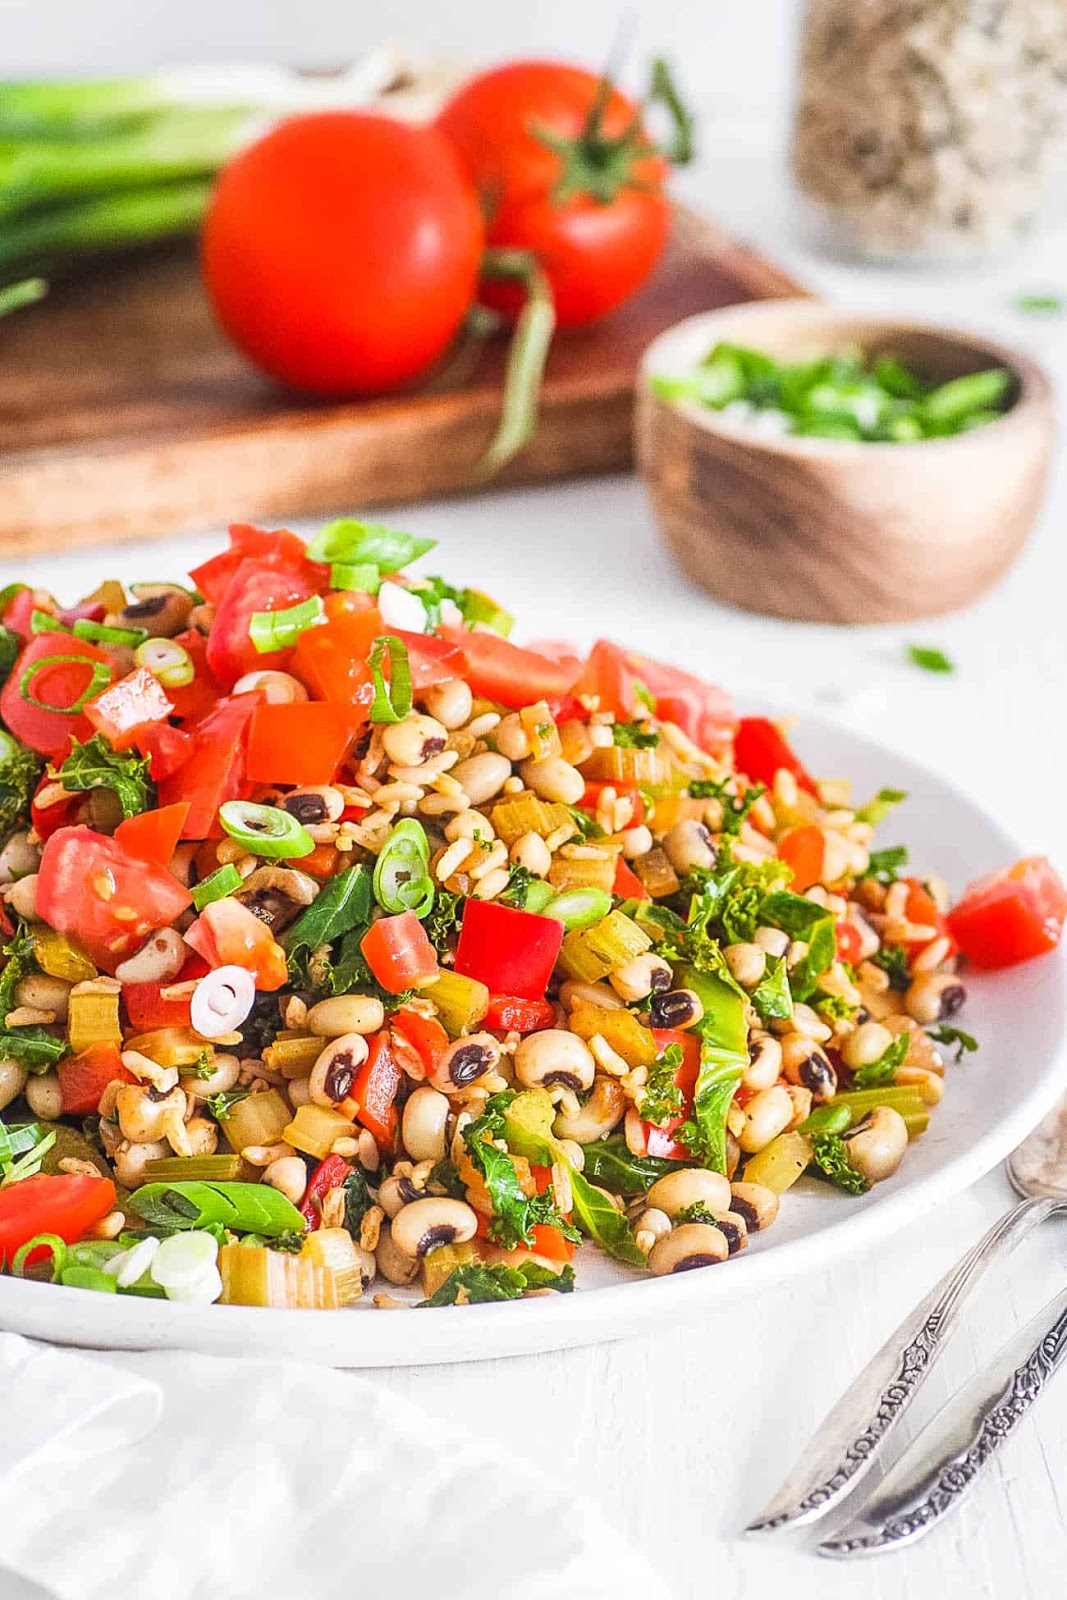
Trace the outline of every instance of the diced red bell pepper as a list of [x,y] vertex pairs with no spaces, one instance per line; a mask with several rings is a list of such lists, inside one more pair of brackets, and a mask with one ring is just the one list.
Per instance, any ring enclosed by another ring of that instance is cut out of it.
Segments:
[[378,609],[374,607],[346,614],[317,627],[305,630],[299,638],[291,659],[290,668],[314,694],[323,700],[345,705],[369,707],[373,699],[372,675],[367,664],[375,639],[387,632]]
[[1047,857],[1024,858],[1014,865],[969,884],[956,907],[949,913],[948,924],[964,955],[978,967],[990,969],[1005,967],[1048,953],[1059,945],[1067,915],[1067,889]]
[[496,633],[442,628],[443,635],[460,648],[466,661],[465,676],[474,694],[511,707],[517,708],[571,693],[581,665],[573,660],[561,661],[515,645]]
[[253,973],[257,990],[274,992],[286,983],[288,974],[285,952],[273,937],[266,925],[238,900],[229,896],[208,904],[184,935],[186,941],[212,968],[231,964],[243,967]]
[[826,840],[822,829],[814,825],[804,825],[788,830],[779,840],[776,847],[777,856],[791,868],[792,876],[790,887],[794,892],[801,894],[814,885],[822,882],[825,863]]
[[357,1119],[372,1135],[381,1149],[392,1146],[396,1134],[398,1119],[395,1103],[402,1079],[401,1070],[392,1052],[388,1030],[384,1030],[368,1039],[368,1056],[353,1082],[349,1097],[358,1104]]
[[192,894],[166,869],[133,855],[118,842],[82,825],[58,830],[45,844],[37,881],[37,910],[40,918],[56,931],[74,936],[96,965],[109,972],[142,944],[149,933],[171,924],[190,903]]
[[816,796],[818,791],[814,781],[773,721],[762,717],[741,718],[735,737],[734,750],[736,769],[753,781],[772,787],[776,771],[784,769],[794,777],[801,788]]
[[465,902],[455,961],[455,971],[484,983],[491,992],[533,1000],[542,999],[554,968],[563,939],[563,925],[558,921],[494,902],[470,899]]
[[[557,1229],[547,1224],[534,1224],[531,1233],[533,1242],[531,1246],[519,1246],[507,1251],[494,1248],[493,1259],[496,1264],[507,1266],[519,1266],[533,1258],[540,1258],[550,1263],[564,1265],[572,1260],[577,1246]],[[482,1237],[489,1238],[489,1219],[484,1219],[484,1228],[481,1224],[477,1230]]]
[[145,726],[135,731],[134,744],[141,754],[149,759],[149,774],[155,782],[160,783],[174,775],[189,758],[193,747],[191,735],[165,722]]
[[669,1119],[663,1127],[644,1121],[642,1125],[646,1146],[644,1154],[665,1159],[690,1160],[690,1153],[684,1143],[674,1138],[674,1133],[690,1114],[700,1065],[700,1039],[690,1031],[681,1030],[653,1029],[653,1034],[660,1057],[672,1045],[680,1046],[683,1053],[681,1063],[675,1072],[673,1082],[683,1092],[684,1102],[682,1114]]
[[380,918],[373,923],[361,941],[361,950],[376,980],[391,993],[400,993],[411,987],[422,987],[434,980],[439,971],[436,952],[415,912],[407,911],[397,915]]
[[[0,1189],[0,1260],[9,1266],[18,1249],[40,1233],[54,1233],[68,1243],[76,1243],[114,1207],[116,1195],[115,1186],[110,1178],[77,1174],[47,1175],[39,1174]],[[43,1247],[39,1259],[48,1256]],[[29,1259],[31,1265],[37,1255],[35,1251]]]
[[227,800],[243,797],[245,786],[245,745],[249,720],[261,697],[257,692],[221,699],[215,708],[196,728],[192,735],[189,757],[182,767],[162,781],[159,788],[160,803],[166,805],[187,799],[190,807],[182,836],[191,840],[220,836],[221,830],[217,820],[219,807]]
[[620,855],[617,860],[613,886],[613,894],[624,899],[634,899],[646,902],[652,898],[645,885],[636,875],[622,856]]
[[[904,918],[911,925],[935,929],[935,936],[948,938],[950,947],[947,955],[956,954],[958,946],[949,922],[924,884],[918,878],[907,878],[908,893],[904,906]],[[919,953],[928,941],[905,941],[910,956]]]
[[435,1070],[450,1043],[449,1036],[440,1022],[435,1017],[427,1017],[407,1007],[402,1007],[393,1014],[390,1022],[395,1044],[397,1034],[406,1046],[414,1052],[420,1069],[428,1076]]
[[317,1230],[321,1224],[322,1203],[328,1193],[342,1186],[353,1170],[350,1164],[340,1156],[331,1154],[321,1161],[312,1174],[307,1186],[302,1203],[299,1208],[309,1231]]
[[304,574],[286,566],[263,565],[258,559],[250,558],[241,563],[227,587],[212,622],[207,645],[207,662],[218,683],[229,690],[239,678],[252,670],[284,670],[292,653],[289,649],[260,653],[251,639],[249,629],[254,613],[285,610],[311,597],[315,592],[314,586]]
[[191,1023],[191,999],[189,995],[176,998],[163,998],[161,990],[170,985],[147,983],[123,983],[121,995],[130,1028],[134,1034],[148,1033],[167,1027],[188,1027]]
[[369,708],[314,702],[262,704],[256,708],[250,720],[246,761],[247,776],[251,782],[290,784],[296,786],[328,785],[332,783],[359,727],[366,722]]
[[556,1019],[555,1007],[546,1000],[532,1000],[512,995],[493,995],[490,1000],[484,1023],[485,1027],[497,1031],[527,1034],[554,1027]]
[[836,951],[838,960],[857,966],[862,957],[863,941],[861,932],[855,924],[847,920],[839,920],[836,924],[835,932],[836,938]]
[[169,865],[181,838],[190,807],[188,801],[182,801],[136,815],[121,822],[115,831],[114,838],[130,854],[165,867]]
[[108,1044],[97,1044],[59,1062],[56,1070],[59,1078],[63,1114],[82,1116],[96,1114],[103,1091],[113,1082],[134,1083],[136,1078],[122,1063],[118,1047]]
[[135,671],[111,685],[86,703],[84,713],[96,731],[102,734],[116,750],[125,750],[136,743],[138,731],[148,726],[162,723],[175,710],[158,679],[144,668],[138,667]]
[[[0,692],[0,717],[12,735],[37,752],[54,758],[67,749],[71,736],[83,741],[94,731],[79,703],[92,684],[94,668],[106,673],[105,684],[114,678],[114,663],[101,649],[73,635],[46,633],[32,636],[20,654]],[[29,669],[38,668],[26,682],[26,692],[33,700],[23,696],[21,686]],[[78,710],[55,709],[51,707],[66,708],[77,705]]]

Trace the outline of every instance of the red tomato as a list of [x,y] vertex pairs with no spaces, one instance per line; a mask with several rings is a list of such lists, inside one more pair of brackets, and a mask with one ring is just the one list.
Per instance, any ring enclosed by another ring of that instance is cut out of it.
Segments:
[[56,931],[74,936],[97,965],[112,973],[117,965],[142,944],[149,933],[170,924],[191,902],[191,893],[163,868],[132,855],[115,839],[108,838],[84,826],[60,829],[45,843],[37,884],[38,916]]
[[373,923],[361,941],[360,948],[377,981],[392,994],[400,993],[411,987],[421,987],[432,981],[439,973],[436,953],[415,913],[408,911],[397,915],[380,918]]
[[[103,651],[73,635],[46,633],[31,637],[18,658],[0,692],[0,719],[15,737],[39,753],[54,757],[65,751],[72,736],[84,741],[93,731],[82,709],[91,694],[113,680],[114,664]],[[27,680],[26,673],[51,657],[55,664],[38,666]],[[24,696],[21,685],[26,679],[26,694],[34,696],[32,701]]]
[[414,1050],[421,1067],[427,1075],[433,1072],[450,1043],[448,1035],[440,1022],[435,1018],[425,1016],[403,1006],[391,1017],[391,1027],[394,1034],[399,1034],[407,1045]]
[[133,816],[121,822],[115,830],[114,840],[131,854],[163,866],[168,866],[181,839],[189,808],[187,800]]
[[503,994],[538,1001],[543,997],[562,944],[564,927],[559,921],[493,902],[469,899],[465,902],[455,960],[455,971],[484,983],[492,993]]
[[249,627],[254,613],[284,610],[309,598],[315,591],[306,575],[286,566],[266,566],[258,558],[250,557],[241,563],[228,586],[211,625],[206,652],[207,663],[218,682],[228,689],[243,675],[254,670],[283,670],[289,661],[291,650],[259,652],[249,635]]
[[354,112],[330,112],[287,119],[228,164],[216,186],[203,233],[203,266],[209,296],[222,327],[249,358],[281,382],[319,394],[336,396],[385,392],[421,376],[447,351],[474,301],[483,244],[483,226],[477,196],[444,138],[432,128]]
[[212,967],[233,964],[252,971],[257,990],[274,992],[285,984],[288,976],[285,952],[273,938],[267,926],[240,902],[231,896],[208,904],[184,935],[187,943]]
[[998,968],[1016,964],[1054,949],[1060,940],[1067,915],[1067,889],[1047,857],[1032,857],[969,884],[956,907],[949,913],[948,924],[963,953],[979,968]]
[[168,986],[157,983],[123,983],[121,994],[130,1029],[135,1034],[149,1033],[166,1027],[187,1027],[191,1026],[190,996],[164,999],[160,990]]
[[373,699],[372,677],[367,664],[375,639],[386,632],[380,613],[374,606],[339,616],[320,626],[306,630],[300,637],[291,660],[291,669],[320,699],[341,704],[369,707]]
[[618,646],[605,639],[599,639],[594,645],[579,677],[573,687],[576,695],[594,695],[599,698],[599,711],[613,713],[618,720],[628,722],[633,720],[640,704],[637,693],[637,679],[624,651]]
[[137,668],[134,672],[114,683],[85,703],[85,714],[95,730],[103,735],[116,750],[124,750],[137,743],[136,734],[145,727],[162,723],[175,710],[158,679],[144,668]]
[[727,750],[737,725],[737,717],[727,692],[677,668],[631,652],[627,658],[637,677],[654,698],[656,714],[661,720],[675,723],[700,749],[719,756]]
[[245,786],[244,751],[248,722],[261,697],[256,692],[220,700],[215,708],[196,728],[192,735],[188,758],[182,766],[162,780],[158,788],[161,806],[187,799],[190,808],[183,830],[183,838],[205,839],[220,832],[217,817],[220,805],[227,800],[242,797]]
[[485,1027],[499,1031],[526,1034],[554,1027],[556,1018],[555,1007],[546,1000],[531,1000],[511,995],[493,995],[490,1000],[484,1023]]
[[368,708],[324,703],[299,703],[261,704],[253,712],[249,726],[246,769],[250,782],[281,783],[297,786],[318,786],[332,783],[359,727],[366,721]]
[[[935,928],[937,937],[948,937],[951,947],[950,953],[955,953],[958,947],[950,929],[948,921],[923,883],[918,878],[909,878],[902,880],[908,885],[908,893],[904,908],[904,919],[915,926]],[[910,941],[905,944],[912,957],[923,949],[925,941]]]
[[815,783],[778,728],[771,720],[761,717],[741,718],[735,737],[734,749],[736,769],[754,782],[760,782],[770,787],[778,770],[783,769],[792,774],[800,787],[813,795],[818,795]]
[[128,1084],[136,1081],[134,1075],[123,1066],[118,1048],[114,1045],[98,1044],[59,1062],[57,1069],[62,1097],[62,1109],[65,1114],[83,1116],[96,1113],[103,1093],[110,1083],[117,1081]]
[[398,1121],[395,1102],[403,1076],[391,1049],[389,1032],[382,1031],[368,1039],[369,1052],[351,1087],[350,1098],[358,1104],[357,1120],[370,1131],[380,1147],[390,1146],[394,1139]]
[[466,661],[465,676],[474,694],[514,708],[520,708],[542,700],[567,695],[574,684],[579,668],[574,660],[560,661],[517,646],[494,632],[446,630],[446,636],[460,648]]
[[[436,123],[455,146],[487,209],[489,245],[530,250],[537,254],[551,283],[560,325],[581,325],[611,312],[642,286],[655,266],[668,236],[670,216],[662,185],[667,170],[640,129],[640,108],[614,89],[604,96],[602,79],[584,70],[550,62],[529,61],[510,64],[475,76],[448,103]],[[606,187],[601,144],[631,133],[627,154],[620,153],[618,176]],[[498,292],[485,295],[492,304],[512,305],[509,297]],[[564,157],[557,141],[568,141],[572,153]],[[596,189],[588,175],[599,173]]]
[[114,1183],[108,1178],[78,1174],[49,1176],[43,1174],[28,1178],[0,1189],[0,1261],[10,1263],[18,1249],[40,1232],[54,1233],[68,1243],[75,1243],[113,1208],[116,1195]]
[[848,962],[854,966],[858,964],[862,957],[863,939],[859,929],[852,923],[846,920],[841,920],[836,923],[836,952],[838,960]]
[[172,702],[175,714],[187,728],[203,719],[214,707],[224,691],[216,681],[207,663],[207,640],[199,631],[190,629],[176,636],[174,642],[184,648],[190,657],[194,668],[194,680],[188,685],[168,688],[168,697]]
[[287,566],[309,575],[313,582],[316,577],[325,580],[326,569],[314,567],[307,559],[305,544],[288,530],[263,530],[249,524],[232,524],[228,530],[230,547],[189,572],[192,581],[210,603],[216,606],[220,603],[231,580],[244,559],[253,557],[262,565]]
[[413,688],[417,693],[436,684],[465,675],[465,660],[461,649],[447,639],[428,634],[417,634],[393,628],[383,630],[403,641],[407,648]]
[[779,858],[789,866],[793,875],[789,886],[794,892],[801,894],[814,885],[822,881],[825,857],[825,837],[821,828],[812,824],[789,829],[777,842],[776,851]]
[[617,860],[612,892],[621,898],[645,901],[652,899],[649,891],[633,871],[623,857],[620,855]]
[[146,725],[135,732],[134,745],[149,761],[149,772],[154,781],[161,783],[179,770],[189,758],[193,748],[191,735],[166,723]]

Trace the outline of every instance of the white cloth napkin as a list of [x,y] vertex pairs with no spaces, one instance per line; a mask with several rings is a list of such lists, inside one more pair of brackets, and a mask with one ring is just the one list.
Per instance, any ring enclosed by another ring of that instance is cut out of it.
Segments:
[[[171,1352],[96,1356],[43,1347],[12,1334],[0,1334],[0,1568],[37,1582],[56,1600],[231,1600],[239,1597],[350,1600],[353,1594],[476,1600],[669,1600],[663,1583],[595,1508],[523,1463],[452,1429],[367,1379],[291,1362],[226,1358]],[[541,1425],[565,1437],[564,1425],[530,1406]]]

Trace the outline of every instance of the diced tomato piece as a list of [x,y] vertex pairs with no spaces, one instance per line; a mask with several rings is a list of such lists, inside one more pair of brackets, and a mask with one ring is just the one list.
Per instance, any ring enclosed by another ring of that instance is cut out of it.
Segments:
[[372,675],[367,664],[375,639],[387,632],[377,606],[339,616],[324,624],[305,631],[299,638],[291,660],[291,669],[317,697],[334,703],[369,707],[373,698]]
[[402,1007],[390,1018],[393,1035],[399,1034],[404,1042],[414,1050],[421,1068],[427,1076],[435,1070],[450,1043],[449,1036],[440,1022],[435,1018],[425,1016],[406,1007]]
[[555,1026],[556,1015],[554,1006],[546,1000],[531,1000],[511,995],[493,995],[490,1000],[484,1024],[487,1028],[505,1032],[531,1033]]
[[122,1063],[118,1047],[108,1044],[97,1044],[58,1063],[57,1070],[62,1098],[63,1114],[82,1116],[96,1114],[103,1091],[113,1082],[134,1083],[136,1078]]
[[[65,751],[72,736],[84,741],[92,734],[92,727],[80,706],[77,711],[49,709],[76,706],[92,685],[94,668],[107,672],[106,683],[114,677],[114,663],[103,651],[73,635],[46,633],[32,636],[20,654],[0,692],[0,718],[13,735],[38,753],[54,757]],[[24,697],[20,686],[30,668],[51,659],[53,664],[38,666],[26,684],[26,692],[33,700]]]
[[[918,878],[907,878],[908,893],[904,906],[904,919],[912,925],[935,929],[935,937],[948,937],[950,945],[949,954],[955,954],[958,947],[947,919],[924,884]],[[916,955],[928,941],[905,941],[910,955]]]
[[624,899],[634,899],[646,902],[652,898],[645,885],[636,875],[620,854],[617,861],[613,885],[613,894]]
[[143,943],[148,934],[171,923],[191,902],[190,892],[166,869],[132,855],[118,842],[81,825],[59,830],[46,841],[38,876],[37,905],[39,917],[56,931],[74,936],[96,964],[112,974],[116,966]]
[[131,854],[145,860],[168,866],[181,839],[189,808],[189,802],[182,801],[125,819],[115,830],[114,840]]
[[515,645],[494,632],[442,629],[443,634],[461,649],[466,662],[465,676],[474,694],[513,708],[520,708],[541,700],[570,694],[580,669],[573,660],[561,661]]
[[395,1103],[402,1079],[402,1073],[391,1049],[389,1033],[384,1030],[368,1039],[368,1054],[351,1087],[350,1098],[358,1104],[357,1119],[371,1133],[379,1147],[391,1147],[395,1137],[398,1119]]
[[624,651],[618,646],[605,639],[598,639],[594,645],[573,688],[576,695],[592,695],[598,697],[600,712],[612,712],[618,721],[629,722],[633,720],[640,704],[637,692],[637,677]]
[[184,935],[187,942],[212,968],[232,964],[246,968],[254,975],[257,990],[274,992],[286,983],[288,975],[285,952],[272,936],[267,926],[240,902],[231,896],[208,904]]
[[610,788],[618,798],[630,799],[632,811],[630,819],[626,824],[627,828],[640,826],[644,822],[645,814],[645,803],[639,787],[635,784],[620,782],[588,781],[579,808],[595,815],[604,790]]
[[343,591],[332,591],[324,597],[324,610],[328,619],[333,620],[344,615],[369,609],[376,608],[374,598],[369,594],[362,591]]
[[300,1208],[309,1232],[318,1229],[322,1219],[322,1202],[330,1191],[343,1185],[353,1169],[342,1157],[331,1154],[318,1164],[309,1181]]
[[393,628],[384,630],[403,642],[407,648],[413,689],[418,693],[436,684],[464,676],[466,665],[462,651],[450,640],[433,635],[413,633]]
[[284,670],[292,653],[289,649],[260,652],[251,639],[249,629],[254,613],[285,610],[311,597],[315,590],[308,577],[286,566],[264,566],[256,559],[248,559],[239,566],[227,588],[212,623],[207,644],[207,662],[216,679],[228,690],[243,675],[254,670]]
[[318,702],[260,704],[253,712],[249,726],[246,766],[248,780],[255,782],[288,784],[299,787],[331,784],[360,726],[366,722],[369,708]]
[[948,924],[963,953],[978,967],[992,969],[1013,965],[1051,951],[1059,944],[1067,914],[1067,888],[1047,857],[1031,857],[969,884],[956,907],[949,913]]
[[85,703],[85,714],[95,730],[103,735],[116,750],[125,750],[137,742],[136,734],[145,726],[162,723],[175,710],[160,682],[151,672],[140,667]]
[[558,921],[494,902],[469,899],[465,902],[455,961],[455,971],[486,984],[490,991],[536,1001],[543,997],[562,944],[564,926]]
[[577,720],[584,720],[588,714],[587,709],[575,695],[569,694],[544,697],[552,719],[558,727]]
[[[130,1028],[135,1034],[148,1033],[167,1027],[188,1027],[191,1023],[191,1000],[189,995],[176,998],[164,998],[161,991],[168,986],[157,983],[124,983],[121,994]],[[175,985],[181,980],[174,979]]]
[[628,661],[637,678],[654,698],[656,714],[661,720],[673,722],[702,750],[720,757],[728,750],[737,725],[737,717],[730,697],[724,689],[674,667],[642,655],[629,653]]
[[674,1075],[674,1084],[683,1091],[684,1103],[682,1114],[672,1118],[662,1127],[646,1122],[642,1123],[646,1145],[645,1154],[666,1159],[690,1159],[690,1154],[684,1143],[674,1138],[675,1133],[690,1113],[700,1065],[700,1038],[686,1030],[653,1029],[653,1034],[659,1055],[672,1045],[680,1046],[683,1052],[682,1061]]
[[37,591],[27,586],[21,586],[5,607],[3,617],[3,624],[24,639],[29,639],[32,635],[32,615],[35,610],[48,610],[51,615],[54,611],[54,602],[41,591]]
[[160,783],[159,800],[163,806],[187,799],[190,808],[183,831],[183,838],[202,839],[219,835],[218,809],[227,800],[242,797],[245,789],[245,746],[248,722],[261,697],[257,692],[221,699],[215,708],[196,728],[191,737],[190,753],[185,763]]
[[421,923],[413,911],[376,919],[362,939],[360,948],[377,981],[391,993],[400,993],[411,987],[423,987],[438,975],[438,965],[436,953]]
[[191,735],[166,723],[147,725],[135,731],[134,746],[149,760],[149,773],[155,782],[160,783],[172,776],[188,760],[192,750],[192,740]]
[[839,920],[836,924],[836,950],[838,960],[850,963],[854,966],[862,959],[863,939],[859,929],[854,923],[846,920]]
[[[0,1260],[9,1266],[18,1249],[40,1233],[53,1233],[68,1243],[76,1243],[114,1207],[116,1195],[115,1186],[110,1178],[76,1174],[47,1175],[39,1174],[0,1189]],[[44,1259],[48,1252],[42,1248],[39,1258],[35,1251],[28,1260]]]
[[186,685],[168,688],[167,693],[174,707],[174,713],[186,729],[203,719],[214,707],[223,694],[223,690],[216,680],[207,662],[207,639],[199,631],[191,629],[176,636],[173,642],[183,648],[190,657],[194,670],[193,681]]
[[770,719],[759,717],[741,718],[735,737],[734,752],[737,770],[753,781],[772,787],[776,771],[783,769],[792,774],[799,786],[814,795],[818,795],[815,783],[778,728]]
[[789,866],[793,875],[789,886],[795,893],[802,894],[809,888],[822,881],[825,861],[825,837],[821,828],[813,825],[805,825],[788,830],[779,840],[776,847],[777,856]]
[[230,583],[243,561],[250,558],[262,566],[289,567],[307,576],[310,582],[324,584],[327,578],[327,570],[308,562],[305,543],[287,530],[262,530],[248,524],[233,524],[229,529],[230,547],[189,572],[193,583],[209,602],[217,606],[223,601]]

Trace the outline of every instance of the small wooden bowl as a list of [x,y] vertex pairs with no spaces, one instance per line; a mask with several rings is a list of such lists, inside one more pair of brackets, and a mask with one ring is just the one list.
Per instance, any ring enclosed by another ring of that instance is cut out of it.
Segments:
[[[968,334],[836,310],[798,298],[730,307],[692,317],[663,332],[647,349],[638,383],[635,418],[636,454],[664,538],[687,573],[699,584],[731,605],[788,618],[837,623],[904,621],[945,612],[973,601],[1004,572],[1025,542],[1043,498],[1055,421],[1051,384],[1037,364],[1013,350]],[[1000,420],[953,438],[899,444],[761,437],[697,404],[668,402],[651,392],[649,376],[682,374],[697,365],[720,339],[746,345],[791,362],[858,346],[870,357],[892,353],[927,379],[942,381],[990,367],[1006,367],[1014,376],[1013,403]]]

